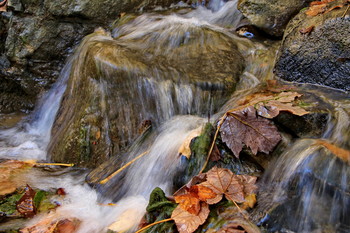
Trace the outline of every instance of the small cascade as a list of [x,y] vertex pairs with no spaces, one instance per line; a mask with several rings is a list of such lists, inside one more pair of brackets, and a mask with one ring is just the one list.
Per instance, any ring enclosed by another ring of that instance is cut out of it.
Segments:
[[[339,101],[336,105],[335,112],[332,113],[333,117],[327,124],[328,127],[321,139],[299,139],[295,142],[278,158],[276,162],[271,164],[269,168],[265,173],[261,185],[261,196],[256,213],[268,211],[266,215],[259,223],[264,226],[270,231],[283,231],[287,229],[297,232],[329,232],[348,232],[350,228],[350,185],[349,187],[350,173],[349,158],[342,156],[343,150],[349,150],[350,128],[349,113],[339,106]],[[348,106],[347,101],[343,101],[342,107]]]
[[24,159],[45,160],[47,153],[47,146],[50,141],[51,135],[51,131],[53,123],[61,102],[62,97],[66,87],[67,80],[68,80],[71,64],[69,60],[61,72],[60,77],[51,89],[46,93],[43,96],[38,102],[37,107],[29,118],[25,119],[16,126],[12,128],[0,131],[0,158],[11,159]]

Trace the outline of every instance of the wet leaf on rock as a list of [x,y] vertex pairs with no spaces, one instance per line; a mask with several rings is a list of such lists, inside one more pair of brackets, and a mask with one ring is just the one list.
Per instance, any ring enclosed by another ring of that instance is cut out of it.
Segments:
[[316,139],[316,144],[321,145],[326,148],[336,156],[342,160],[350,165],[350,151],[343,149],[324,140],[319,140],[321,139],[317,140]]
[[245,145],[250,148],[255,155],[258,151],[268,153],[276,146],[281,139],[281,137],[275,125],[270,121],[266,119],[256,115],[256,112],[253,106],[250,106],[242,111],[229,113],[227,117],[222,125],[220,129],[222,139],[223,143],[224,141],[238,159],[244,144]]
[[200,208],[200,212],[196,215],[192,214],[180,207],[180,205],[176,207],[171,216],[171,218],[175,221],[177,228],[180,233],[190,233],[194,232],[197,228],[205,222],[210,212],[208,204],[204,202],[202,202]]
[[179,206],[183,209],[194,215],[198,215],[200,211],[200,201],[206,201],[207,199],[211,199],[217,196],[215,192],[209,188],[201,185],[195,185],[191,187],[190,187],[186,194],[175,196],[174,196],[176,204],[177,203],[179,203]]
[[34,202],[34,198],[36,193],[28,184],[27,187],[25,189],[25,193],[17,203],[16,206],[17,211],[23,216],[26,218],[30,218],[34,216],[36,213],[36,208]]
[[200,135],[202,131],[202,127],[200,127],[193,130],[192,130],[183,142],[180,147],[178,151],[179,155],[181,155],[185,156],[189,159],[191,155],[191,151],[190,146],[192,139],[199,136]]
[[244,202],[244,186],[236,176],[228,169],[214,167],[207,172],[207,181],[200,184],[207,187],[208,187],[214,191],[217,195],[215,198],[209,199],[206,202],[209,204],[215,204],[221,201],[223,194],[229,201],[234,201],[240,203]]

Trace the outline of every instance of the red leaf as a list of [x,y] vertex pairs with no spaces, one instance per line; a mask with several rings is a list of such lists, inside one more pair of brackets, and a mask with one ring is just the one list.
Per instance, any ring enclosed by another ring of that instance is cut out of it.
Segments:
[[27,187],[25,189],[25,193],[17,203],[16,206],[16,208],[20,214],[27,218],[29,218],[33,217],[36,213],[36,208],[34,204],[34,200],[33,200],[36,193],[28,184]]

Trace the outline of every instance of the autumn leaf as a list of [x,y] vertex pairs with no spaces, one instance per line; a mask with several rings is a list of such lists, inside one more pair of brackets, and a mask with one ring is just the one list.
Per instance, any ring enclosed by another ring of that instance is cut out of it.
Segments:
[[34,215],[36,214],[36,208],[34,204],[34,198],[36,193],[28,184],[27,187],[25,189],[25,193],[17,203],[16,206],[17,211],[23,216],[26,218],[30,218],[35,216]]
[[197,228],[205,222],[210,212],[208,204],[204,202],[201,202],[200,211],[197,215],[192,214],[180,207],[180,205],[176,207],[172,213],[171,218],[174,220],[178,230],[181,233],[190,233],[194,232]]
[[62,219],[62,217],[57,215],[54,211],[47,216],[46,216],[40,221],[38,222],[34,225],[26,227],[20,230],[21,233],[72,233],[76,232],[76,231],[79,226],[80,222],[79,220],[74,218],[70,219]]
[[350,165],[350,151],[343,149],[324,140],[319,140],[321,139],[315,141],[317,142],[314,144],[321,145],[326,148],[336,156],[342,160]]
[[202,130],[202,127],[198,127],[190,132],[181,145],[178,151],[178,154],[181,155],[185,156],[189,159],[191,155],[191,153],[190,144],[193,138],[197,137],[201,134]]
[[327,9],[327,5],[326,3],[322,3],[324,4],[312,5],[306,12],[305,11],[306,15],[311,16],[318,16],[316,15],[320,14],[324,13]]
[[7,10],[7,0],[0,0],[0,12],[6,12]]
[[242,202],[241,208],[247,210],[245,209],[252,208],[255,206],[255,205],[257,201],[256,198],[256,194],[252,194],[254,193],[247,195],[245,198],[245,200],[243,204]]
[[306,34],[307,35],[311,33],[315,27],[313,24],[312,26],[305,28],[300,29],[299,33],[300,32],[302,34]]
[[228,169],[214,167],[207,172],[207,181],[200,184],[209,188],[214,191],[218,195],[214,198],[205,201],[209,204],[215,204],[222,200],[223,195],[225,195],[226,199],[240,203],[244,202],[244,187],[241,183],[239,179]]
[[191,187],[190,187],[187,193],[182,195],[176,196],[174,196],[176,204],[177,203],[179,203],[180,207],[192,214],[197,215],[199,214],[200,208],[200,201],[206,201],[207,199],[211,199],[217,196],[216,195],[210,188],[200,185],[195,185]]
[[314,1],[310,3],[310,6],[319,5],[326,4],[334,1],[336,0],[324,0],[320,1]]
[[221,154],[217,146],[215,145],[214,145],[212,153],[210,154],[210,158],[209,158],[210,160],[215,162],[220,160],[221,158]]
[[241,111],[229,113],[227,117],[223,123],[220,129],[222,141],[224,141],[238,159],[239,155],[242,149],[244,144],[251,149],[255,155],[259,151],[266,153],[269,153],[278,143],[282,139],[275,125],[270,121],[266,119],[256,115],[256,111],[253,106],[250,106]]

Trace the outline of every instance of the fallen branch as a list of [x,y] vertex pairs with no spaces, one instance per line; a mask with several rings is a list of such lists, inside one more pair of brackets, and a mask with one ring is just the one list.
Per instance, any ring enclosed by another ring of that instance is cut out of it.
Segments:
[[100,184],[104,184],[108,182],[111,179],[122,171],[129,166],[142,157],[150,152],[149,150],[147,151],[146,151],[136,157],[132,160],[126,164],[110,175],[106,178],[99,182]]
[[158,224],[173,220],[172,218],[168,218],[168,219],[161,220],[148,225],[135,232],[136,233],[140,233],[145,230],[148,229],[148,228]]

